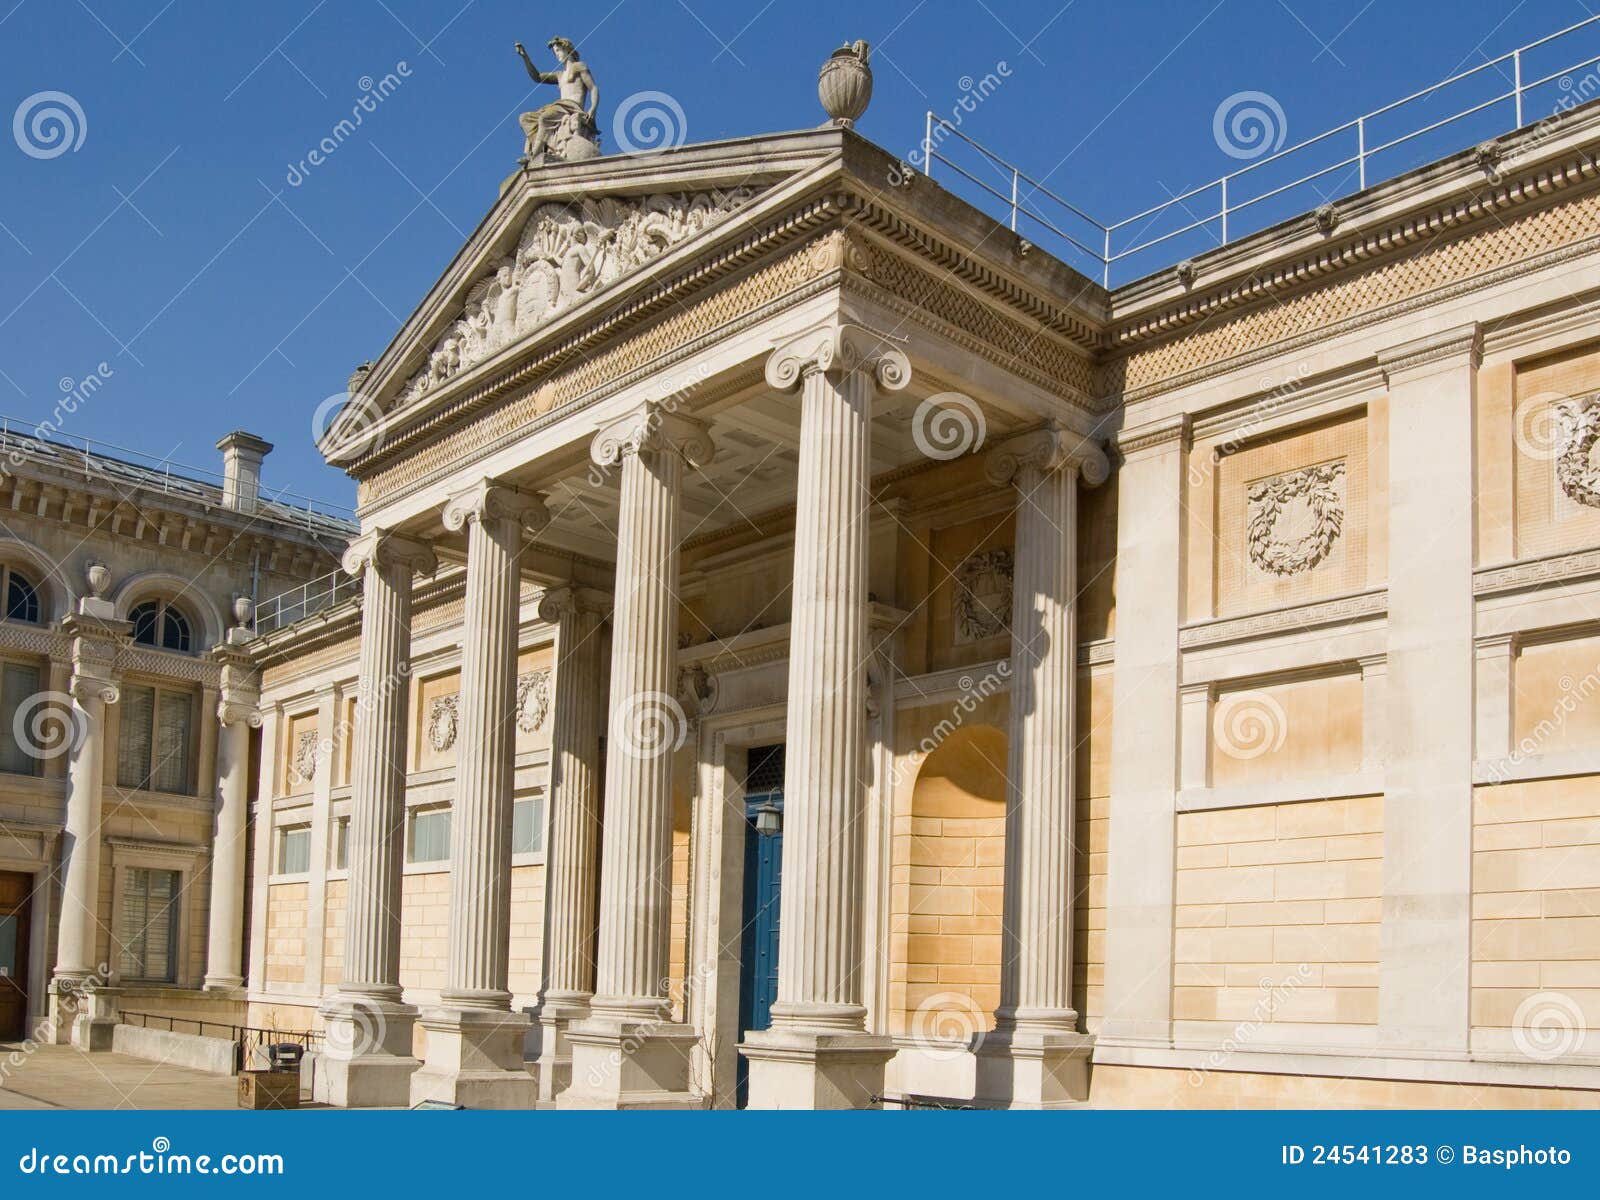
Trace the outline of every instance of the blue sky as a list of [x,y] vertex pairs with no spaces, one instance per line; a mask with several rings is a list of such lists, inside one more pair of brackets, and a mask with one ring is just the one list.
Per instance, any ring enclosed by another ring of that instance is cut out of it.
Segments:
[[[556,33],[575,39],[600,84],[603,132],[619,102],[639,91],[665,91],[681,106],[689,142],[814,126],[822,119],[814,87],[818,64],[845,38],[874,43],[875,95],[860,132],[900,155],[920,144],[925,110],[953,113],[969,87],[991,74],[1002,82],[963,119],[963,128],[1105,222],[1125,216],[1242,165],[1213,135],[1219,104],[1244,91],[1274,100],[1289,144],[1594,14],[1574,0],[1314,3],[1310,0],[927,1],[604,0],[563,8],[498,0],[261,0],[249,4],[177,0],[0,0],[0,117],[42,92],[65,92],[84,114],[81,145],[50,158],[27,155],[14,137],[0,142],[0,412],[33,423],[51,417],[63,386],[107,367],[105,382],[62,429],[210,469],[216,438],[243,427],[277,444],[266,466],[269,485],[349,504],[351,483],[322,463],[311,442],[313,415],[361,359],[375,357],[489,207],[521,148],[515,114],[553,96],[533,89],[511,48],[520,39],[542,64]],[[399,82],[336,152],[291,184],[291,169],[387,74]],[[1600,51],[1599,26],[1545,62],[1557,65]],[[1448,150],[1511,122],[1487,113],[1488,128],[1448,136]],[[1334,194],[1355,189],[1344,174],[1322,182]]]

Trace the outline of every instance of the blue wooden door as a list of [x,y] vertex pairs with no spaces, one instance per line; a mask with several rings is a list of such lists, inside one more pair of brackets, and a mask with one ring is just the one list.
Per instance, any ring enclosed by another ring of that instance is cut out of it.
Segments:
[[[767,813],[767,825],[782,821],[782,745],[750,750],[746,789],[744,876],[741,937],[741,963],[739,1016],[740,1032],[768,1029],[771,1021],[771,1009],[777,994],[782,845],[781,825],[777,832],[761,833],[757,827],[764,809]],[[743,1108],[747,1097],[747,1063],[741,1055],[738,1060],[737,1103]]]

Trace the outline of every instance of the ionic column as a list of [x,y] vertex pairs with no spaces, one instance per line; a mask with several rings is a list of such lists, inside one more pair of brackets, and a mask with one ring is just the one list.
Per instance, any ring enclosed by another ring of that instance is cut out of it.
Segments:
[[539,1083],[541,1100],[550,1100],[566,1088],[571,1078],[571,1049],[565,1034],[571,1023],[588,1015],[595,984],[596,891],[599,833],[598,758],[601,696],[600,611],[594,600],[571,587],[547,590],[539,604],[540,619],[556,625],[557,662],[552,696],[549,803],[549,838],[545,853],[545,897],[540,1020],[542,1026]]
[[439,1009],[424,1014],[428,1058],[411,1080],[411,1104],[432,1100],[477,1108],[531,1108],[536,1098],[535,1082],[523,1065],[523,1042],[529,1023],[525,1013],[511,1013],[508,977],[516,674],[520,597],[519,558],[525,533],[538,533],[550,520],[541,498],[486,479],[446,503],[442,522],[451,532],[467,531],[468,550],[461,675],[461,720],[452,821],[450,927],[446,978]]
[[349,891],[344,968],[340,988],[320,1009],[326,1024],[326,1056],[317,1077],[317,1099],[331,1104],[356,1107],[405,1105],[409,1098],[409,1077],[419,1064],[411,1055],[414,1009],[403,1003],[399,976],[405,811],[406,715],[410,666],[412,578],[416,572],[433,572],[437,563],[430,548],[381,529],[358,538],[344,554],[344,570],[363,579],[362,616],[356,730],[352,753],[352,801],[349,840]]
[[[93,1000],[96,994],[112,995],[107,967],[98,956],[100,923],[98,909],[101,878],[102,808],[105,706],[119,700],[119,690],[111,675],[116,651],[131,627],[125,622],[73,612],[62,622],[62,631],[71,641],[72,669],[68,690],[71,700],[65,746],[69,756],[62,858],[62,904],[52,991],[52,1025],[59,1031],[70,1026],[72,1044],[82,1050],[109,1050],[115,1010]],[[54,742],[41,753],[59,752]]]
[[259,677],[239,643],[232,640],[211,652],[222,668],[222,682],[216,712],[219,728],[217,747],[217,807],[212,847],[206,972],[205,989],[230,991],[243,986],[242,941],[244,915],[246,830],[248,821],[248,771],[251,728],[261,728]]
[[1108,478],[1107,458],[1096,444],[1052,422],[1043,429],[1008,440],[991,452],[985,470],[992,483],[1016,489],[1001,989],[995,1034],[984,1043],[979,1072],[979,1094],[1018,1107],[1043,1107],[1073,1099],[1067,1089],[1075,1083],[1086,1097],[1088,1039],[1077,1032],[1078,1016],[1071,1003],[1072,976],[1076,651],[1076,529],[1078,480],[1094,487]]
[[750,1105],[768,1108],[865,1108],[881,1089],[890,1043],[864,1032],[862,903],[866,817],[868,531],[872,400],[876,389],[899,390],[911,379],[908,359],[879,336],[858,326],[836,324],[809,331],[777,349],[767,362],[766,381],[777,390],[801,389],[801,429],[790,638],[778,989],[771,1030],[746,1035],[742,1051],[750,1062]]
[[708,462],[713,449],[705,426],[650,402],[597,434],[590,451],[595,464],[621,473],[602,851],[598,958],[592,1016],[568,1031],[573,1045],[572,1084],[558,1099],[565,1107],[628,1107],[646,1094],[665,1104],[698,1105],[688,1090],[689,1051],[695,1039],[692,1029],[670,1021],[668,986],[671,886],[672,759],[684,732],[684,715],[674,696],[678,601],[679,496],[684,465]]

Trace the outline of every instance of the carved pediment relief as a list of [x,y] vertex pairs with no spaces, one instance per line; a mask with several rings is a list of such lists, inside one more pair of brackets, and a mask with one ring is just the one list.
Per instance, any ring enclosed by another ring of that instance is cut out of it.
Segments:
[[1007,633],[1011,627],[1014,563],[1010,547],[971,553],[959,566],[955,575],[955,642],[959,645],[987,639]]
[[713,226],[757,195],[755,187],[656,195],[633,198],[601,197],[541,204],[529,217],[514,251],[495,262],[469,290],[462,313],[435,342],[423,366],[401,387],[400,404],[426,393],[486,359],[685,240]]

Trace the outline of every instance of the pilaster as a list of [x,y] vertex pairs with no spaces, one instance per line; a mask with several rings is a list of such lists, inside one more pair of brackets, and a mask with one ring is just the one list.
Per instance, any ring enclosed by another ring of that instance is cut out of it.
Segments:
[[221,667],[221,684],[214,712],[218,727],[215,784],[216,810],[211,859],[207,963],[204,986],[207,991],[234,992],[243,985],[242,941],[244,916],[250,732],[264,724],[260,708],[260,680],[246,651],[232,640],[213,649],[211,656]]

